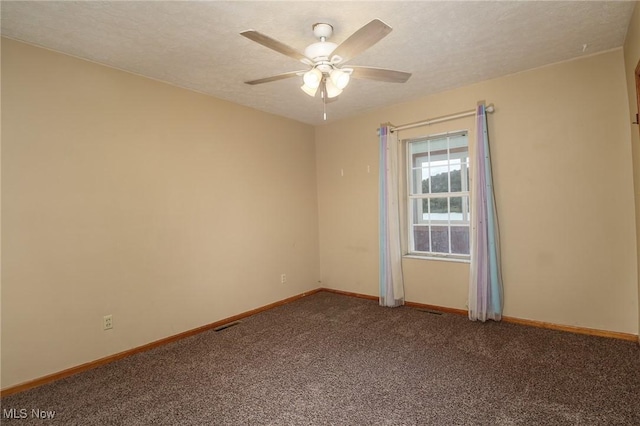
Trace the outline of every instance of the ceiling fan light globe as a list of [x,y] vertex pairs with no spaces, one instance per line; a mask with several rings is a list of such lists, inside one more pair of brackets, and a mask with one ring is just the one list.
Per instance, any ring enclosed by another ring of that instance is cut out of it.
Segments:
[[305,84],[304,83],[301,87],[301,90],[311,97],[315,97],[318,88],[317,87],[315,88],[310,87]]
[[330,78],[326,80],[325,86],[326,88],[326,92],[327,98],[332,98],[336,97],[342,93],[342,89],[338,88],[332,81]]
[[330,74],[330,78],[332,82],[338,89],[342,90],[348,85],[350,78],[349,74],[343,71],[338,69],[334,69]]
[[305,85],[312,89],[317,89],[322,79],[322,73],[318,70],[314,68],[304,74],[303,79]]

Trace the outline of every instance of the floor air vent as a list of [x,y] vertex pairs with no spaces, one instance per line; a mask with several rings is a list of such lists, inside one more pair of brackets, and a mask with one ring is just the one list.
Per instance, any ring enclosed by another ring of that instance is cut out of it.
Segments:
[[222,331],[229,328],[240,324],[240,321],[236,321],[234,322],[233,322],[214,328],[214,331],[217,332]]
[[441,315],[444,313],[437,311],[425,309],[418,309],[419,311],[424,312],[435,315]]

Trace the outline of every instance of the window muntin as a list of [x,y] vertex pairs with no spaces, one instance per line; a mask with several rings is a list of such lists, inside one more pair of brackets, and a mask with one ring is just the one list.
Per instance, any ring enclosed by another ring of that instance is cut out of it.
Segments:
[[408,181],[409,243],[409,253],[426,256],[448,257],[469,259],[469,166],[468,135],[465,131],[432,136],[408,141]]

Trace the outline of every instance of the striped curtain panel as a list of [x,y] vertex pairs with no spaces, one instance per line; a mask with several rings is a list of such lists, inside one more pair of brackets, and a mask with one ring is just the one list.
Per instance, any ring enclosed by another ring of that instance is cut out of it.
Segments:
[[490,319],[497,321],[502,319],[502,298],[503,294],[500,264],[499,235],[493,186],[485,105],[481,104],[477,109],[477,140],[473,162],[473,172],[471,220],[471,259],[469,297],[469,319],[483,321]]
[[381,306],[396,307],[404,304],[404,290],[401,257],[401,253],[398,172],[399,162],[397,134],[392,134],[387,126],[382,126],[379,130],[379,153],[380,157],[379,166],[379,244],[380,250],[379,269],[379,302]]

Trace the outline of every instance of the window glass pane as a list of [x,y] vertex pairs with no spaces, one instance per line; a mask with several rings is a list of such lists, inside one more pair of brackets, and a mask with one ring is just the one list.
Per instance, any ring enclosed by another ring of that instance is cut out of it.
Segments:
[[470,253],[469,248],[469,226],[451,226],[451,252],[455,254],[463,254],[467,255]]
[[461,166],[461,171],[460,169],[461,175],[461,191],[469,191],[469,176],[470,172],[468,164],[468,162],[462,162],[460,168]]
[[422,169],[422,179],[420,184],[422,193],[430,193],[429,180],[429,174],[428,176],[429,170],[427,169]]
[[413,170],[411,193],[414,194],[422,194],[429,193],[429,185],[428,176],[429,170],[426,166],[425,168],[419,168]]
[[449,139],[449,145],[451,150],[462,147],[467,147],[467,136],[465,132],[464,134],[460,134],[451,136]]
[[427,199],[423,199],[418,201],[421,205],[422,213],[422,217],[425,222],[432,220],[429,211],[429,200]]
[[450,197],[450,216],[452,225],[469,225],[469,197],[465,195],[460,197]]
[[412,215],[412,219],[414,224],[424,224],[428,223],[429,218],[428,209],[428,199],[414,199],[411,201]]
[[466,187],[465,189],[466,191],[470,191],[470,170],[467,164],[467,167],[465,171],[466,177]]
[[450,210],[450,218],[451,222],[461,222],[463,219],[463,197],[451,197],[449,202]]
[[414,245],[415,251],[419,251],[430,252],[429,243],[429,226],[414,226]]
[[424,141],[419,141],[411,142],[410,145],[410,152],[412,156],[412,157],[416,154],[426,153],[428,148],[428,143],[425,139]]
[[432,221],[448,221],[449,217],[448,210],[447,198],[429,198],[430,212],[430,217]]
[[463,147],[461,148],[454,148],[450,149],[450,158],[454,159],[458,159],[462,161],[468,162],[468,156],[469,156],[467,147]]
[[432,252],[439,253],[449,253],[449,235],[447,226],[431,226],[431,232]]
[[427,153],[419,153],[421,154],[417,154],[413,155],[413,163],[412,163],[414,168],[428,167],[429,163]]
[[459,148],[450,148],[450,156],[452,168],[459,169],[462,167],[468,167],[469,157],[468,148],[466,146]]
[[428,178],[430,182],[431,193],[438,193],[449,192],[448,175],[448,166],[443,166],[430,167],[430,172]]
[[433,139],[429,140],[429,151],[433,152],[436,151],[445,151],[446,153],[447,147],[447,138],[441,138],[437,139]]
[[451,192],[458,192],[462,191],[462,164],[459,159],[452,159],[450,167],[450,176]]

